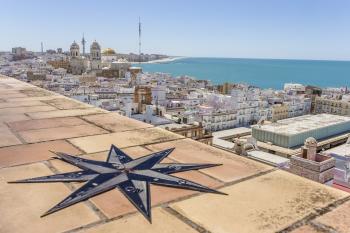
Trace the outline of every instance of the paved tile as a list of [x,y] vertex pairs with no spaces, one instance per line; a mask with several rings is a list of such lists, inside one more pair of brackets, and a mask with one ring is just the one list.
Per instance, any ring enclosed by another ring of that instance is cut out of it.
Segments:
[[0,147],[15,145],[22,144],[20,140],[13,134],[7,126],[1,123],[0,124],[0,133],[1,137],[0,142]]
[[28,87],[30,88],[26,88],[22,90],[19,91],[29,97],[35,97],[52,96],[53,94],[53,93],[47,90],[36,87]]
[[71,109],[75,109],[90,108],[94,106],[86,104],[72,99],[64,98],[53,98],[55,99],[45,100],[43,102],[53,106],[59,109],[64,110]]
[[79,138],[69,139],[70,142],[81,149],[87,153],[91,153],[108,150],[111,144],[114,144],[118,147],[123,148],[154,143],[161,142],[183,138],[182,136],[172,133],[162,129],[154,128],[149,128],[145,129],[141,129],[137,130],[114,133],[103,135],[83,137]]
[[[119,191],[115,189],[92,198],[91,201],[109,218],[111,218],[138,211],[134,207]],[[151,185],[151,202],[153,206],[158,204],[176,200],[196,193],[193,191],[164,187],[153,185]],[[190,171],[181,173],[173,174],[176,176],[191,180],[206,186],[214,188],[223,184],[211,178],[196,171]],[[60,173],[76,171],[80,169],[59,160],[51,160],[51,163]],[[149,154],[150,152],[144,148],[137,146],[124,149],[123,151],[130,155],[131,157],[136,158]],[[96,160],[101,160],[105,161],[107,157],[108,151],[102,152],[85,155],[83,157]],[[81,186],[81,182],[75,185],[77,188]],[[165,163],[174,162],[169,160],[164,160]]]
[[31,143],[47,141],[72,138],[93,135],[98,135],[107,133],[108,132],[96,126],[88,124],[83,125],[69,126],[65,127],[49,128],[33,130],[25,131],[18,132],[18,133],[27,143]]
[[62,99],[65,97],[58,95],[54,95],[50,96],[46,96],[32,97],[23,97],[19,98],[21,97],[16,98],[6,99],[7,102],[23,102],[28,101],[26,102],[35,101],[41,101],[53,99],[58,98],[62,98]]
[[103,113],[107,112],[106,111],[101,109],[95,108],[89,108],[87,109],[66,110],[60,110],[44,112],[36,112],[28,113],[29,116],[33,119],[55,118],[58,117],[78,116],[85,115]]
[[72,126],[81,125],[87,124],[87,122],[76,117],[67,117],[63,118],[53,118],[45,119],[29,120],[12,122],[8,124],[12,130],[17,131],[24,131],[38,129],[52,128]]
[[24,107],[8,108],[4,108],[0,109],[0,115],[8,115],[24,113],[38,113],[48,111],[56,110],[54,107],[50,106],[27,106],[29,107]]
[[320,231],[309,225],[305,225],[303,226],[298,228],[290,232],[293,233],[325,233],[321,231]]
[[38,101],[22,101],[14,102],[10,102],[2,101],[4,102],[0,102],[0,109],[4,108],[19,107],[35,106],[39,106],[46,105],[45,103]]
[[54,141],[32,144],[27,144],[0,148],[0,168],[5,167],[29,163],[46,160],[51,158],[54,154],[48,151],[50,150],[55,151],[59,151],[74,154],[80,154],[80,151],[65,141],[61,140]]
[[84,232],[91,233],[109,233],[113,232],[118,233],[153,233],[157,232],[166,233],[194,233],[198,232],[183,222],[167,212],[163,209],[159,208],[155,208],[152,213],[152,224],[148,223],[141,214],[132,215],[121,219],[109,222],[109,223],[94,227]]
[[25,98],[28,97],[24,94],[18,93],[0,93],[0,98],[8,99],[17,98]]
[[322,216],[317,218],[315,221],[333,228],[334,229],[338,232],[341,233],[349,233],[350,231],[350,201],[349,201],[345,203],[336,208],[330,212]]
[[175,150],[168,156],[171,158],[182,163],[205,163],[224,164],[221,166],[215,167],[201,170],[201,171],[222,181],[227,182],[235,181],[255,174],[272,169],[272,167],[245,158],[204,144],[202,143],[196,142],[190,139],[185,139],[176,141],[150,145],[146,147],[156,152],[167,148],[175,147]]
[[260,233],[275,232],[281,230],[311,213],[317,208],[324,207],[337,200],[349,196],[345,192],[331,188],[326,186],[283,171],[275,171],[270,173],[221,189],[227,196],[211,194],[207,194],[185,200],[171,205],[176,210],[183,215],[212,232],[229,233],[233,232],[248,233]]
[[26,142],[30,143],[61,139],[77,137],[107,133],[108,132],[94,125],[90,124],[85,121],[75,117],[67,117],[63,118],[56,118],[42,119],[23,121],[13,122],[8,125],[21,136]]
[[31,119],[27,116],[23,114],[12,114],[8,115],[0,115],[0,123],[7,122],[11,122],[18,121],[27,120]]
[[113,132],[118,132],[137,129],[153,127],[153,126],[140,121],[134,120],[124,116],[122,116],[116,113],[106,113],[108,114],[103,114],[84,116],[83,118],[97,125]]
[[1,211],[0,224],[0,232],[5,233],[25,233],[36,233],[59,232],[65,231],[76,228],[80,226],[95,222],[99,220],[98,216],[88,207],[84,203],[80,203],[63,210],[42,218],[39,217],[53,206],[59,202],[71,192],[64,184],[58,183],[18,184],[8,184],[7,181],[47,175],[53,174],[44,164],[40,163],[33,164],[2,169],[0,171],[0,207]]

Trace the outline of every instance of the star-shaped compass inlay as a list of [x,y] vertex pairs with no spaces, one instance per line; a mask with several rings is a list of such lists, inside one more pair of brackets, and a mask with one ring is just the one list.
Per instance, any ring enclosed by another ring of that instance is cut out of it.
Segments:
[[161,151],[135,159],[133,159],[114,145],[112,145],[109,152],[106,162],[86,159],[59,152],[55,152],[57,158],[78,167],[83,170],[79,171],[66,173],[21,180],[9,182],[10,183],[29,183],[52,182],[87,182],[81,187],[55,206],[42,215],[42,217],[60,210],[82,201],[86,200],[94,196],[110,190],[117,187],[139,211],[151,222],[150,184],[179,188],[192,190],[210,193],[225,194],[201,185],[191,181],[170,175],[169,174],[186,171],[207,168],[220,165],[221,164],[192,164],[170,163],[159,163],[165,158],[175,149],[173,148]]

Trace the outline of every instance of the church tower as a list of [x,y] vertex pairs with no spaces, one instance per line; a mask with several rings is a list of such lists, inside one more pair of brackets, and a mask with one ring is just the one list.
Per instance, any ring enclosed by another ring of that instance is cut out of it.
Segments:
[[99,44],[95,41],[91,44],[90,49],[91,65],[91,69],[93,70],[97,70],[101,69],[101,48]]
[[70,54],[71,58],[76,58],[80,57],[80,49],[78,44],[75,41],[71,44],[70,49]]

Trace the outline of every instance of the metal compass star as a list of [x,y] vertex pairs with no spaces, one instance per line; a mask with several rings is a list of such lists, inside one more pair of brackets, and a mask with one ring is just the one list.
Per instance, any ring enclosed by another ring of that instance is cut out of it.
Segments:
[[144,216],[151,223],[150,183],[152,184],[212,193],[221,194],[225,194],[201,185],[188,180],[169,175],[169,174],[186,171],[207,168],[220,165],[221,164],[191,164],[169,163],[159,163],[165,158],[175,149],[173,148],[151,154],[137,159],[133,159],[114,145],[112,145],[109,152],[106,162],[86,159],[59,152],[55,152],[57,158],[80,168],[82,171],[72,172],[8,182],[11,183],[29,183],[52,182],[81,182],[88,181],[82,186],[62,201],[42,215],[43,217],[77,203],[88,199],[94,196],[110,190],[117,187],[128,199]]

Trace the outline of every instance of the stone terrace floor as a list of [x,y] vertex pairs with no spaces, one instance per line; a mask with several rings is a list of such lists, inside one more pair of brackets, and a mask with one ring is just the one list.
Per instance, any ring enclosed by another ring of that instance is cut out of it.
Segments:
[[[1,76],[0,81],[0,233],[27,232],[96,232],[151,233],[184,232],[240,233],[291,232],[296,233],[307,232],[350,232],[350,198],[348,193],[325,186],[268,166],[194,141],[155,127],[103,110],[76,101],[13,79]],[[151,185],[153,223],[149,224],[118,190],[110,191],[40,219],[42,214],[63,199],[81,184],[73,183],[7,184],[8,181],[77,170],[77,168],[52,158],[53,154],[48,150],[64,152],[98,160],[105,160],[111,143],[115,144],[133,157],[137,157],[171,147],[176,148],[167,161],[202,163],[222,163],[223,166],[196,171],[174,174],[226,192],[227,196],[200,193]]]

